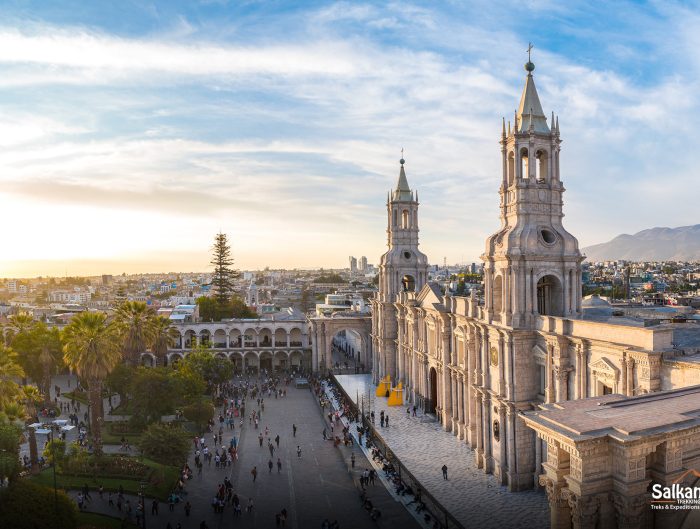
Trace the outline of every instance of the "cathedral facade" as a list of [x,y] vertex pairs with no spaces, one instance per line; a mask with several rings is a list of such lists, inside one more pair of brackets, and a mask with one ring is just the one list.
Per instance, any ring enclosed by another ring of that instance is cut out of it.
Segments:
[[418,194],[409,187],[402,159],[397,187],[387,196],[388,250],[381,258],[378,293],[372,302],[373,375],[375,382],[388,374],[394,383],[403,382],[408,400],[436,417],[445,428],[473,449],[478,467],[494,475],[513,492],[537,486],[547,459],[548,444],[523,421],[523,414],[554,403],[613,394],[633,396],[700,383],[700,357],[691,358],[700,351],[700,333],[663,324],[649,326],[632,318],[613,316],[611,307],[598,298],[582,299],[582,256],[577,239],[562,226],[564,189],[559,162],[561,140],[558,118],[545,116],[533,79],[534,64],[528,62],[524,89],[512,123],[503,122],[501,138],[502,176],[499,184],[501,229],[486,239],[484,255],[484,299],[478,299],[474,292],[468,297],[453,296],[428,281],[428,259],[418,248]]

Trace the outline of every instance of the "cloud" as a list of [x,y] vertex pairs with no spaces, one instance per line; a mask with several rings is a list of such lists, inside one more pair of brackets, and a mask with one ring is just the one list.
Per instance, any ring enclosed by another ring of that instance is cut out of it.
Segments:
[[[256,23],[261,32],[203,36],[202,26],[215,27],[217,21],[179,18],[173,27],[148,35],[118,36],[105,27],[61,26],[47,22],[0,27],[1,94],[16,116],[0,128],[0,192],[48,202],[177,213],[198,218],[230,219],[275,238],[276,229],[260,228],[267,221],[303,240],[301,251],[323,263],[332,258],[314,242],[317,237],[347,237],[347,244],[367,245],[352,252],[377,256],[384,247],[384,198],[397,177],[399,149],[405,146],[409,183],[421,193],[421,242],[434,259],[474,258],[482,251],[484,237],[498,226],[498,185],[500,181],[500,116],[511,117],[523,83],[524,42],[518,29],[517,4],[503,5],[498,13],[475,8],[340,3],[314,10],[307,8]],[[582,3],[552,13],[546,0],[529,6],[545,23],[561,21],[574,44],[597,38],[606,42],[614,57],[590,61],[568,52],[570,44],[536,45],[536,81],[545,110],[555,109],[560,116],[564,145],[562,160],[567,224],[586,245],[616,234],[618,216],[635,232],[654,222],[686,224],[694,197],[675,186],[667,186],[664,198],[645,219],[621,197],[633,195],[637,204],[655,200],[660,184],[683,179],[695,162],[680,138],[696,127],[690,117],[699,111],[696,70],[682,68],[678,51],[668,72],[640,80],[639,72],[617,67],[638,53],[640,42],[657,52],[661,45],[655,33],[641,26],[637,36],[614,36],[612,22],[582,30],[570,20],[596,15]],[[686,21],[683,46],[694,45],[693,20]],[[662,26],[674,26],[677,14],[668,12]],[[636,13],[633,20],[643,23],[647,18]]]

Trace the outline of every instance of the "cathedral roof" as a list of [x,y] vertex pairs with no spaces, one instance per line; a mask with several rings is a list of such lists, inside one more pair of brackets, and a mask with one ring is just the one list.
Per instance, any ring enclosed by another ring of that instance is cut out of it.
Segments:
[[399,177],[396,188],[393,194],[393,200],[404,201],[409,201],[413,200],[412,194],[409,186],[407,180],[404,168],[405,159],[401,159],[400,162],[401,164]]
[[534,132],[548,134],[550,130],[539,99],[532,74],[532,70],[534,70],[534,64],[530,63],[526,66],[528,73],[517,113],[517,133],[527,132],[532,124]]

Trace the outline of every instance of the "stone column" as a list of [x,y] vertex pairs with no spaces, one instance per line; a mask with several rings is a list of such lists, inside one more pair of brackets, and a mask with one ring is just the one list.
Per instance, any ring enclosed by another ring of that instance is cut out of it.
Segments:
[[545,475],[541,475],[539,479],[540,485],[545,487],[550,509],[550,529],[572,529],[572,525],[571,514],[568,502],[562,495],[562,490],[563,486],[559,483],[556,483]]
[[568,400],[568,369],[563,367],[559,367],[556,369],[557,377],[557,402]]
[[649,507],[648,501],[646,495],[642,494],[630,497],[624,496],[616,491],[610,494],[615,510],[618,529],[637,529],[644,526],[645,515]]
[[508,473],[510,490],[520,490],[520,486],[518,476],[518,469],[516,468],[515,441],[517,433],[516,430],[516,423],[517,413],[512,404],[509,404],[507,408],[508,434],[507,438],[508,446]]
[[535,471],[533,475],[534,481],[534,487],[536,488],[540,486],[540,475],[542,460],[542,440],[538,437],[536,437],[535,442]]
[[312,371],[318,371],[319,366],[318,351],[319,343],[319,339],[316,324],[312,324],[312,332],[314,333],[314,337],[312,345]]
[[507,454],[508,445],[509,445],[510,428],[506,421],[506,406],[502,404],[498,406],[499,438],[499,451],[500,481],[502,485],[507,485],[507,478],[509,462]]
[[571,512],[572,523],[573,529],[595,529],[598,527],[600,503],[600,499],[596,496],[592,496],[580,497],[575,494],[569,489],[563,489],[562,494],[567,501]]
[[478,468],[484,468],[484,450],[483,427],[482,411],[483,407],[483,400],[481,392],[475,389],[474,392],[474,397],[476,404],[475,412],[476,412],[475,422],[476,436],[476,447],[475,452],[476,464]]
[[483,398],[483,407],[482,412],[483,422],[484,452],[484,468],[487,473],[492,472],[493,470],[492,441],[491,436],[490,417],[491,419],[490,408],[491,400],[489,395],[485,394]]
[[547,344],[546,371],[546,377],[545,400],[546,403],[553,403],[554,401],[553,365],[553,347],[551,344]]
[[398,324],[397,335],[397,374],[397,384],[399,380],[404,381],[404,334],[403,330],[405,324],[403,311],[398,308],[397,307],[396,314]]
[[627,395],[632,396],[634,395],[634,372],[635,360],[631,357],[628,356],[625,360],[626,370],[626,381]]

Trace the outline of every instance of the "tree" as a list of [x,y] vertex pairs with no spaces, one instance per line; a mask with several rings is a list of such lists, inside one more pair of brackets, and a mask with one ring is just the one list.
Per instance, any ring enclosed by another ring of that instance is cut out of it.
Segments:
[[164,360],[169,348],[175,345],[179,336],[178,332],[172,325],[168,318],[161,316],[157,316],[151,319],[150,326],[150,347],[155,357],[157,366],[164,365]]
[[118,393],[120,400],[120,405],[124,407],[128,406],[130,388],[136,369],[135,367],[120,363],[108,374],[105,380],[106,386],[113,392]]
[[[22,418],[30,422],[34,422],[38,420],[36,408],[44,399],[36,386],[23,386],[19,399],[24,408],[24,412]],[[28,428],[29,436],[30,460],[32,473],[38,473],[39,469],[38,464],[38,453],[35,429],[30,427]]]
[[251,318],[257,318],[258,314],[253,310],[248,307],[240,297],[233,295],[230,301],[231,313],[231,317],[240,319]]
[[196,350],[187,355],[178,365],[178,370],[190,370],[196,373],[204,380],[207,385],[207,393],[212,394],[216,386],[230,380],[233,376],[234,370],[234,366],[232,362],[224,358],[213,355],[210,350],[202,346],[198,346]]
[[313,300],[311,291],[308,287],[304,287],[301,294],[301,298],[300,303],[302,312],[306,313],[313,308],[314,304],[314,300]]
[[229,301],[234,289],[234,281],[240,277],[240,272],[232,268],[234,261],[231,255],[230,245],[228,243],[226,234],[220,233],[215,236],[215,241],[212,249],[213,253],[212,259],[210,263],[214,268],[212,279],[212,284],[214,288],[215,299],[220,306],[224,305]]
[[34,323],[34,320],[31,314],[24,312],[20,312],[20,313],[10,316],[8,326],[7,324],[9,342],[8,340],[7,345],[11,345],[14,337],[19,334],[30,329]]
[[157,462],[168,465],[181,466],[187,459],[190,447],[189,434],[178,425],[158,423],[155,423],[150,425],[142,435],[139,444],[139,448],[144,455]]
[[220,321],[220,318],[218,316],[218,303],[214,298],[202,296],[196,299],[196,304],[198,305],[200,318],[204,321]]
[[102,419],[102,389],[105,378],[120,361],[121,357],[118,345],[118,333],[114,326],[107,323],[105,314],[99,313],[83,312],[74,317],[64,330],[64,360],[76,373],[87,381],[89,403],[92,411],[91,416],[91,433],[94,453],[97,457],[102,455],[101,423]]
[[190,367],[185,367],[180,364],[178,368],[170,371],[168,376],[172,379],[173,391],[177,398],[176,402],[176,406],[181,406],[191,402],[201,397],[205,392],[207,388],[206,383],[199,373],[195,372]]
[[205,321],[220,321],[225,318],[258,318],[257,313],[248,307],[239,296],[232,295],[229,300],[222,304],[218,302],[215,298],[202,296],[197,299],[196,302],[199,308],[199,314],[201,319]]
[[174,390],[173,380],[168,375],[169,369],[163,368],[154,368],[138,367],[136,371],[130,386],[133,401],[132,405],[133,413],[142,424],[149,424],[160,420],[163,415],[174,413],[177,396]]
[[208,422],[212,417],[214,413],[214,405],[210,402],[205,400],[201,400],[183,408],[183,414],[186,419],[195,423],[199,432],[204,431]]
[[23,327],[13,338],[13,348],[18,354],[18,361],[23,368],[26,375],[40,386],[41,392],[47,404],[50,400],[51,377],[58,372],[63,365],[62,356],[62,347],[59,328],[49,328],[42,322],[32,322],[29,326]]
[[17,354],[13,350],[8,347],[0,346],[0,409],[11,403],[20,393],[20,387],[16,380],[25,376],[24,371],[18,362]]
[[21,429],[15,424],[0,422],[0,479],[8,479],[12,482],[20,470],[19,457]]
[[64,491],[60,490],[56,493],[51,489],[23,479],[14,481],[9,488],[0,489],[0,519],[5,527],[15,529],[28,529],[60,527],[62,529],[75,529],[78,524],[78,517],[77,508],[74,501],[69,498]]
[[143,302],[127,301],[119,306],[115,313],[115,323],[119,331],[122,343],[125,360],[131,365],[138,365],[140,354],[146,351],[146,349],[151,342],[151,336],[152,330],[151,321],[154,316],[153,309]]

